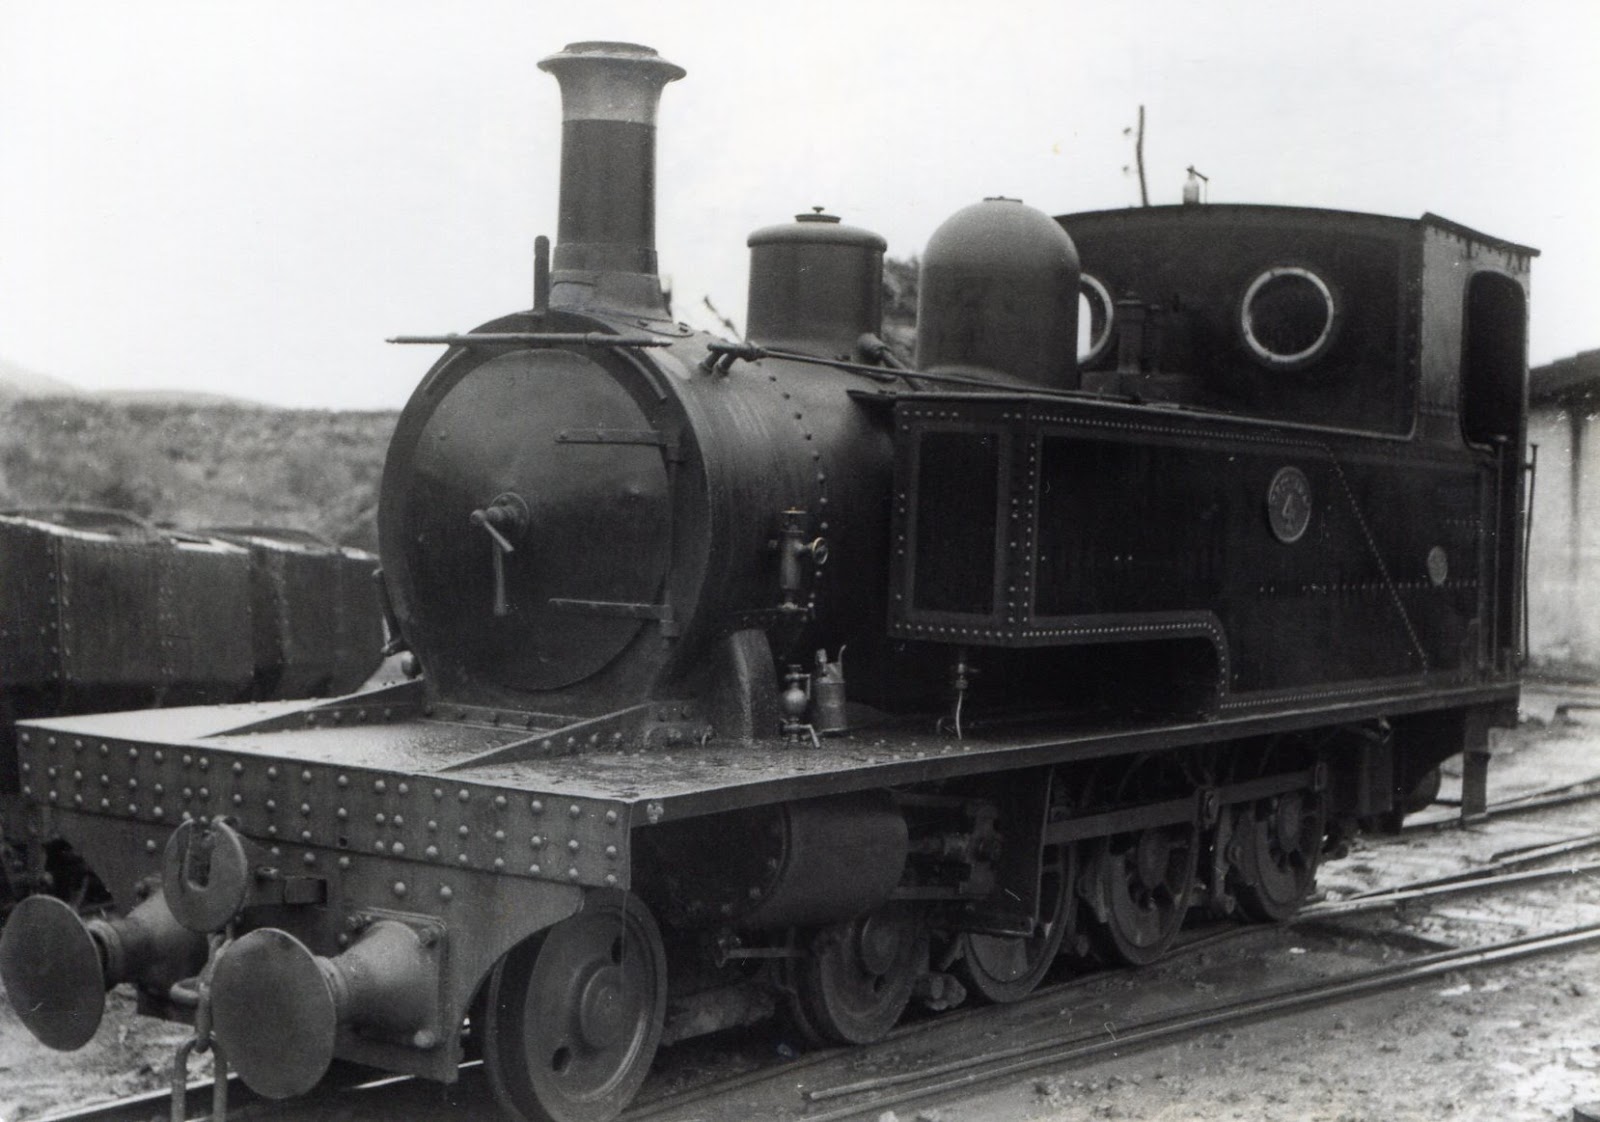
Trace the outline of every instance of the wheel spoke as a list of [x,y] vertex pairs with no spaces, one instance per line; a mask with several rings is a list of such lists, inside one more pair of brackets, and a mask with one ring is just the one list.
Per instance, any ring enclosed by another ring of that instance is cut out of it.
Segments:
[[814,936],[809,957],[797,960],[791,977],[796,1027],[815,1043],[866,1043],[880,1038],[894,1026],[908,1003],[917,980],[925,968],[928,947],[927,932],[920,915],[906,907],[892,905],[855,920],[826,927]]
[[1312,888],[1325,825],[1323,799],[1309,791],[1293,791],[1277,798],[1257,801],[1240,813],[1236,834],[1240,856],[1229,874],[1240,909],[1248,919],[1273,923],[1291,916]]
[[1076,927],[1073,921],[1076,905],[1076,851],[1070,846],[1059,846],[1046,853],[1040,882],[1039,926],[1031,936],[964,935],[958,969],[966,986],[985,1000],[1000,1004],[1020,1000],[1034,989],[1050,969],[1068,933]]

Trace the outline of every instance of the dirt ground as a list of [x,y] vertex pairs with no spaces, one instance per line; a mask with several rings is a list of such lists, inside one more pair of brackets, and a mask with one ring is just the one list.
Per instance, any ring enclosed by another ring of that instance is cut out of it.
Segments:
[[[883,1122],[1075,1122],[1092,1119],[1135,1119],[1153,1122],[1452,1120],[1567,1120],[1576,1104],[1600,1102],[1600,949],[1523,962],[1497,971],[1465,972],[1401,992],[1121,1056],[1111,1055],[1010,1081],[935,1107],[863,1114]],[[165,1086],[172,1052],[188,1030],[134,1017],[127,993],[116,991],[99,1034],[84,1051],[54,1054],[32,1040],[0,992],[0,1122],[23,1122],[62,1108]],[[1500,741],[1491,773],[1495,797],[1600,773],[1600,711],[1577,710],[1558,720],[1555,696],[1534,691],[1524,706],[1532,720]],[[1462,943],[1483,942],[1600,919],[1600,878],[1522,895],[1504,906],[1471,899],[1393,918],[1393,926],[1420,938]],[[1244,971],[1315,962],[1317,955],[1364,946],[1366,954],[1398,954],[1351,933],[1344,949],[1336,932],[1315,937],[1291,934],[1245,950],[1208,952],[1162,967],[1163,985],[1202,994]],[[1438,855],[1425,837],[1378,855],[1363,844],[1346,860],[1325,866],[1319,885],[1332,898],[1414,876]],[[1497,832],[1452,832],[1482,852],[1600,828],[1600,815],[1587,807]],[[1011,1043],[998,1028],[994,1040],[979,1032],[970,1045],[975,1053]],[[1108,996],[1133,982],[1110,976],[1090,989]],[[1444,796],[1459,792],[1459,775],[1446,781]]]

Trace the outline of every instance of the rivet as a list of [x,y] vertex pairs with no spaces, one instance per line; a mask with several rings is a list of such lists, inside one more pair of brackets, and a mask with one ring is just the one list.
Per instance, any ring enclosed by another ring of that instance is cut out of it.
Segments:
[[453,897],[453,889],[448,885],[442,885],[439,890],[439,898],[444,901],[449,902]]
[[156,841],[152,839],[146,841],[145,846],[146,851],[152,853],[156,851],[158,847]]
[[467,802],[470,798],[470,792],[466,789],[461,789],[458,793],[458,799],[462,802]]
[[608,845],[605,849],[605,853],[608,858],[615,859],[618,855],[618,851],[616,845]]
[[209,788],[202,786],[198,791],[198,797],[202,800],[207,800],[209,797]]
[[532,848],[538,849],[542,847],[543,843],[543,838],[539,835],[532,835],[530,838],[530,844]]
[[316,855],[311,852],[306,852],[303,856],[303,863],[308,866],[316,864]]
[[310,842],[313,837],[313,833],[309,828],[301,831],[301,837],[303,841]]
[[107,744],[101,743],[98,747],[99,753],[101,756],[105,756],[109,754],[109,748]]
[[236,793],[232,797],[232,802],[234,806],[242,806],[244,801],[243,795]]
[[139,785],[136,777],[130,777],[127,784],[130,790],[137,789]]
[[382,826],[386,820],[386,816],[382,812],[375,814],[374,819],[375,823]]
[[348,786],[349,780],[347,775],[341,774],[337,776],[336,781],[337,786],[344,788]]
[[164,809],[160,806],[155,806],[152,811],[153,817],[159,820],[164,818],[165,814]]
[[277,767],[274,765],[267,768],[267,778],[274,780],[278,777],[279,772]]
[[135,747],[130,747],[128,751],[129,760],[137,760],[139,757],[139,750]]
[[386,791],[387,787],[386,781],[381,778],[375,781],[374,780],[373,788],[375,792],[382,793]]
[[393,886],[393,892],[398,897],[403,897],[407,895],[408,889],[404,882],[398,881]]
[[[266,829],[266,832],[271,836],[276,836],[278,832],[278,827],[274,824],[269,824]],[[187,821],[190,817],[189,813],[185,811],[184,818]]]
[[541,874],[541,864],[535,863],[529,866],[529,873],[536,876]]
[[[31,743],[31,733],[25,731],[20,734],[20,741],[25,744]],[[81,747],[81,740],[78,744],[78,747]]]
[[80,770],[74,770],[73,777],[74,781],[81,783],[83,779],[83,772]]
[[457,832],[460,837],[467,837],[470,831],[467,825],[464,824],[459,827]]
[[569,851],[575,853],[579,851],[580,847],[580,843],[577,839],[573,839],[568,842],[567,847]]
[[498,857],[493,860],[493,867],[498,870],[504,869],[505,865],[504,859]]
[[437,846],[429,845],[425,851],[425,856],[431,859],[439,857],[439,851]]
[[507,804],[506,798],[502,795],[495,796],[494,804],[497,809],[503,809]]
[[103,786],[110,786],[110,781],[108,773],[102,773],[99,778],[100,784]]
[[383,852],[386,847],[386,843],[381,839],[379,839],[374,842],[374,850],[378,852]]
[[236,775],[242,775],[244,770],[243,764],[240,762],[234,762],[232,765],[232,772]]
[[275,812],[277,805],[275,799],[267,799],[264,807],[270,812]]
[[429,820],[426,825],[429,832],[437,831],[438,825],[435,820]]
[[349,856],[342,856],[337,860],[338,867],[342,870],[349,870],[351,863]]
[[409,793],[409,785],[402,781],[397,788],[398,794],[405,795]]
[[281,849],[277,846],[272,846],[269,851],[270,855],[275,858],[281,857]]
[[573,818],[577,818],[581,816],[582,811],[580,806],[574,803],[569,809],[569,815]]
[[[109,798],[102,798],[100,801],[100,806],[102,810],[109,810],[111,804]],[[31,794],[31,789],[27,787],[24,787],[23,795],[27,795]]]
[[405,851],[404,843],[397,841],[392,846],[391,851],[394,855],[399,856],[403,855]]
[[[192,762],[192,755],[185,753],[182,758],[182,766],[187,767],[191,766]],[[104,754],[104,745],[102,745],[102,754]]]
[[310,782],[312,779],[312,772],[308,769],[302,770],[300,778],[301,778],[302,782]]
[[607,874],[605,878],[605,882],[607,886],[615,887],[618,883],[618,877],[614,874]]
[[[302,815],[309,816],[312,811],[311,805],[308,803],[301,803],[300,810]],[[205,790],[202,787],[202,798],[205,794]]]
[[579,879],[579,870],[575,867],[570,867],[568,871],[568,878],[575,881]]
[[530,809],[533,814],[537,815],[543,813],[543,804],[541,800],[537,799],[533,799],[530,803]]
[[458,855],[458,863],[465,864],[469,863],[469,858],[467,854],[463,853]]
[[404,824],[403,816],[397,814],[392,817],[391,822],[392,826],[396,828],[401,828]]
[[203,756],[198,759],[198,767],[203,771],[209,769],[209,758]]
[[343,821],[348,819],[348,810],[344,807],[340,807],[336,809],[336,819]]
[[615,825],[618,820],[618,816],[616,810],[607,810],[605,817],[605,821],[609,824]]
[[443,792],[441,788],[435,787],[432,792],[433,798],[437,800],[443,798]]

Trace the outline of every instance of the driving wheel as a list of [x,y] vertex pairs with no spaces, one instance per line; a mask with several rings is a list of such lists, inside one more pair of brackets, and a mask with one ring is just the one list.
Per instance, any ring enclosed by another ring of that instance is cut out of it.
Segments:
[[1259,922],[1276,922],[1291,916],[1312,889],[1326,825],[1324,804],[1320,795],[1310,791],[1294,791],[1275,797],[1255,801],[1239,809],[1235,833],[1238,845],[1238,857],[1234,867],[1235,894],[1244,916]]
[[[1198,865],[1200,830],[1192,821],[1133,829],[1098,839],[1092,845],[1084,876],[1084,892],[1092,904],[1090,933],[1102,956],[1135,967],[1160,959],[1177,936],[1187,912]],[[1142,756],[1123,770],[1113,770],[1101,785],[1107,805],[1131,807],[1191,793],[1195,787],[1179,766],[1164,757]]]
[[590,893],[582,911],[512,949],[492,970],[483,1004],[484,1033],[481,1043],[487,1073],[501,1106],[520,1122],[607,1122],[622,1111],[644,1080],[660,1040],[666,1001],[666,958],[659,931],[647,908],[637,898],[612,891]]
[[860,1044],[880,1039],[895,1025],[908,1003],[927,958],[927,932],[917,913],[907,906],[890,905],[856,919],[827,926],[815,934],[807,957],[789,961],[790,1009],[795,1026],[813,1044]]
[[1070,845],[1048,847],[1041,873],[1039,896],[1039,924],[1030,936],[1003,936],[969,933],[962,936],[961,956],[957,968],[966,987],[991,1003],[1015,1002],[1031,993],[1049,970],[1066,937],[1074,926],[1077,870],[1076,849]]

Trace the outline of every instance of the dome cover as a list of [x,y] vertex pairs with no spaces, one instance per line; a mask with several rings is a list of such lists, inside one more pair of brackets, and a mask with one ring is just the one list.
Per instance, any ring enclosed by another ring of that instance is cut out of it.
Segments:
[[991,198],[962,209],[944,222],[930,238],[922,263],[918,316],[917,361],[921,369],[1005,374],[1024,381],[1059,388],[1077,388],[1077,323],[1080,267],[1077,251],[1066,231],[1049,216],[1014,199]]

